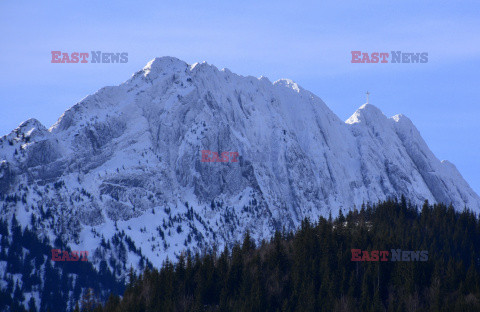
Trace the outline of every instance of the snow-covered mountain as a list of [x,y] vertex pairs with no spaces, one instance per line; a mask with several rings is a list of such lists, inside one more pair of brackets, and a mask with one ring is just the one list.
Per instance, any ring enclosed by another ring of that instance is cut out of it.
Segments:
[[[75,250],[90,250],[92,262],[120,253],[125,267],[136,266],[143,255],[158,266],[167,256],[171,259],[186,249],[201,251],[240,239],[247,228],[256,239],[268,238],[276,229],[294,229],[304,217],[336,215],[340,209],[351,209],[366,203],[404,195],[415,204],[421,205],[425,201],[451,203],[459,211],[466,207],[480,213],[480,199],[451,163],[437,160],[411,121],[401,114],[387,119],[376,106],[364,104],[344,123],[319,98],[288,79],[272,83],[266,78],[244,77],[205,63],[188,64],[173,57],[162,57],[153,60],[120,86],[103,88],[71,107],[48,130],[36,119],[29,119],[0,140],[0,203],[2,218],[10,220],[14,211],[20,223],[27,227],[33,214],[37,217],[39,234],[52,238],[59,235]],[[238,162],[202,162],[202,150],[238,153]],[[104,242],[121,232],[130,246],[126,252],[105,248]]]

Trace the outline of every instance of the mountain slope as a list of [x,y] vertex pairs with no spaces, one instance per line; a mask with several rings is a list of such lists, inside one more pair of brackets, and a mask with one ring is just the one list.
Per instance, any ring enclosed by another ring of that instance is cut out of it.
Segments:
[[[186,249],[201,250],[233,243],[248,229],[254,239],[268,238],[278,228],[294,229],[304,217],[314,218],[330,214],[337,215],[340,208],[348,209],[366,202],[375,202],[403,194],[415,204],[443,202],[461,210],[466,206],[480,212],[480,199],[452,164],[440,161],[433,155],[410,120],[400,114],[389,119],[372,105],[363,105],[344,123],[318,97],[288,79],[271,83],[267,78],[243,77],[204,63],[191,65],[172,57],[155,58],[120,86],[103,88],[68,109],[49,130],[32,118],[0,140],[0,197],[3,218],[10,220],[14,211],[21,223],[26,226],[32,214],[41,216],[38,233],[53,239],[58,235],[74,249],[91,251],[93,264],[110,255],[121,259],[124,267],[138,267],[144,256],[157,266],[168,257],[173,258]],[[123,231],[135,252],[128,251],[120,257],[116,250],[105,250],[100,243]],[[201,162],[202,150],[238,152],[238,162]]]
[[[0,221],[0,311],[22,311],[22,306],[31,311],[56,311],[61,312],[74,310],[75,305],[86,294],[88,289],[92,289],[97,300],[105,302],[111,292],[118,295],[124,291],[125,281],[116,279],[112,273],[107,271],[105,263],[97,270],[87,261],[51,261],[52,249],[55,248],[45,240],[39,240],[35,232],[36,221],[33,217],[29,225],[33,228],[22,230],[16,219],[12,218],[10,228],[5,221]],[[67,250],[61,241],[55,240],[55,247],[63,250]],[[70,255],[72,250],[68,250]]]

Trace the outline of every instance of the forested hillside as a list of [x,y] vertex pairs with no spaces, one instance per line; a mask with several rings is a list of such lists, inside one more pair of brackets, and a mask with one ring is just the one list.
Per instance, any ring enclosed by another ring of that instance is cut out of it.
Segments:
[[[296,233],[277,232],[271,240],[256,247],[247,232],[242,244],[237,244],[231,252],[225,250],[217,254],[185,255],[175,264],[167,261],[160,270],[146,270],[141,276],[132,279],[122,298],[112,296],[104,306],[96,306],[96,311],[369,311],[480,311],[480,223],[477,216],[467,210],[459,214],[452,207],[425,204],[419,209],[410,205],[403,197],[400,201],[392,200],[340,214],[337,219],[304,220]],[[368,251],[400,249],[410,251],[428,250],[428,261],[386,261],[352,261],[352,249],[359,249]]]
[[107,268],[106,262],[100,264],[100,270],[96,270],[90,261],[56,261],[52,261],[52,249],[59,249],[70,253],[71,251],[60,238],[57,238],[52,246],[48,239],[39,239],[36,232],[36,221],[33,217],[28,228],[22,229],[14,216],[9,224],[0,220],[0,311],[41,311],[60,312],[71,311],[77,302],[81,301],[83,297],[93,293],[98,300],[106,300],[110,293],[121,294],[124,290],[124,281],[117,278]]

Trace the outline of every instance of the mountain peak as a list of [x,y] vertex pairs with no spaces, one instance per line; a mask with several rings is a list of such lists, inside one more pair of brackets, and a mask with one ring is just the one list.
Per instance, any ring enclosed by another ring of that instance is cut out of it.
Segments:
[[375,106],[371,104],[366,103],[359,107],[355,113],[348,119],[346,121],[347,124],[364,123],[368,124],[375,121],[378,121],[386,119],[386,117],[380,109]]
[[22,128],[30,126],[40,127],[44,127],[42,123],[38,120],[34,118],[30,118],[20,124],[19,127]]
[[34,133],[47,131],[46,127],[39,121],[35,118],[31,118],[21,123],[14,131],[18,132],[19,133],[23,133],[27,135]]
[[298,92],[299,93],[304,90],[304,89],[291,79],[287,79],[283,78],[278,80],[273,83],[276,86],[280,86],[292,89],[293,90]]
[[414,125],[412,121],[406,116],[402,114],[398,114],[393,116],[392,115],[391,119],[400,126],[414,127]]
[[177,58],[168,56],[162,57],[157,57],[150,61],[143,69],[145,76],[150,75],[154,73],[158,74],[163,72],[184,70],[188,65],[187,63]]
[[[201,73],[210,77],[210,75],[217,75],[219,72],[218,68],[215,65],[209,64],[205,61],[201,62],[198,62],[193,64],[189,66],[191,74],[192,73]],[[231,73],[228,69],[227,71],[222,71],[227,75],[231,74]]]

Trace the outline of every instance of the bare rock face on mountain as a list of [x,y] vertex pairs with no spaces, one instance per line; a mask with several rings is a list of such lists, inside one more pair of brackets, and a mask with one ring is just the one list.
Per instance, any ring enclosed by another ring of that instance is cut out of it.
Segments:
[[[366,203],[403,195],[419,206],[425,201],[452,204],[457,209],[467,208],[480,212],[480,199],[451,163],[439,161],[431,152],[415,127],[407,117],[399,115],[387,119],[378,108],[368,104],[361,107],[344,123],[317,97],[288,79],[272,83],[266,78],[243,77],[204,63],[191,65],[172,57],[155,58],[120,86],[103,88],[68,109],[49,130],[32,118],[0,140],[0,203],[3,218],[11,218],[13,212],[25,227],[35,214],[38,232],[50,237],[59,236],[78,250],[90,250],[92,262],[107,257],[109,252],[122,258],[126,267],[138,265],[139,257],[144,256],[157,265],[167,257],[171,259],[186,249],[199,251],[234,242],[248,229],[255,239],[267,238],[277,229],[294,229],[305,216],[313,219]],[[202,162],[202,151],[238,153],[238,161]],[[119,233],[129,239],[129,250],[107,251],[104,243]]]

